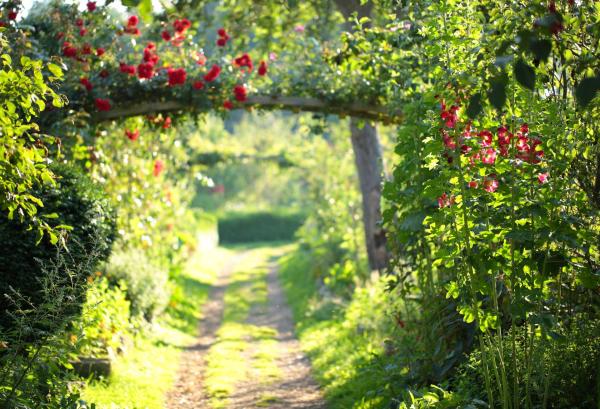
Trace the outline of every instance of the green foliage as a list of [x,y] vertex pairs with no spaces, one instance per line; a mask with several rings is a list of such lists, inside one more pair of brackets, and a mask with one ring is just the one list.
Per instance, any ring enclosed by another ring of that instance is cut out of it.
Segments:
[[131,313],[133,317],[139,317],[151,322],[163,311],[167,304],[170,294],[170,288],[168,284],[168,272],[152,263],[145,252],[137,249],[128,249],[114,252],[103,269],[106,277],[115,285],[125,285],[127,297],[131,304]]
[[[43,205],[42,198],[34,193],[35,187],[41,183],[53,184],[53,173],[47,168],[48,148],[56,143],[54,138],[41,132],[39,127],[34,121],[47,107],[48,102],[55,107],[62,107],[64,103],[62,98],[48,85],[48,81],[56,81],[62,78],[62,70],[56,65],[52,63],[45,64],[41,61],[33,60],[23,55],[16,64],[8,53],[9,44],[4,34],[0,33],[0,199],[0,210],[4,218],[20,221],[38,234],[38,242],[45,231],[53,240],[57,241],[56,232],[51,229],[46,218],[39,216],[38,211]],[[50,75],[45,78],[46,70],[50,71]]]
[[67,340],[64,334],[71,321],[79,316],[80,305],[79,294],[86,292],[85,282],[79,282],[78,277],[85,276],[88,266],[95,263],[94,256],[90,255],[88,260],[82,260],[80,265],[75,265],[66,253],[60,253],[52,261],[47,261],[39,268],[43,271],[37,276],[40,283],[39,303],[35,305],[17,294],[12,295],[12,319],[11,326],[7,328],[0,328],[0,407],[8,409],[19,409],[24,408],[71,409],[80,408],[79,394],[70,382],[72,378],[64,369],[70,367],[69,361],[75,357],[76,350],[73,344]]
[[[40,209],[39,216],[45,219],[51,228],[56,229],[63,227],[68,228],[68,234],[63,239],[62,245],[69,251],[62,256],[68,271],[74,270],[78,275],[71,277],[75,283],[84,283],[88,276],[93,275],[97,263],[108,258],[115,235],[114,214],[103,192],[88,177],[75,168],[63,164],[52,168],[57,177],[56,183],[37,185],[31,192],[43,201],[44,207]],[[58,251],[55,245],[48,238],[39,243],[35,231],[28,231],[22,223],[16,220],[10,220],[6,214],[0,214],[0,239],[4,243],[0,251],[0,294],[17,295],[25,298],[33,307],[42,304],[43,276],[43,266],[54,260]],[[0,325],[8,329],[11,325],[10,312],[15,309],[4,295],[0,300]],[[82,301],[83,293],[72,295],[78,300]]]
[[296,232],[304,222],[306,215],[300,212],[280,211],[274,212],[248,212],[228,213],[218,219],[218,231],[220,243],[225,244],[292,240]]
[[85,356],[105,356],[114,357],[119,349],[130,335],[131,328],[130,319],[130,303],[126,298],[126,285],[110,286],[107,278],[101,276],[93,281],[86,293],[86,301],[83,306],[81,316],[73,325],[72,331],[69,335],[69,341],[76,345],[78,353]]

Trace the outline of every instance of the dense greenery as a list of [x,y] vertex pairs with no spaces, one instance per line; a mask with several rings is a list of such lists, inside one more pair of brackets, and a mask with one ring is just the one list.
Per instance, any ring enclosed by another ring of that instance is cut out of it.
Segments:
[[[206,297],[207,288],[183,268],[191,255],[210,257],[215,236],[197,234],[211,223],[203,208],[220,215],[219,234],[224,242],[298,238],[298,247],[282,262],[282,275],[295,315],[300,341],[311,356],[319,380],[334,408],[596,408],[600,399],[600,127],[600,2],[567,0],[523,2],[441,0],[305,1],[224,1],[178,0],[153,10],[150,0],[122,0],[123,7],[50,1],[25,11],[19,1],[0,1],[0,263],[0,407],[78,407],[80,394],[72,385],[71,360],[86,354],[128,363],[119,354],[129,348],[177,357],[174,348],[161,348],[160,342],[190,341],[199,304],[185,297]],[[369,106],[369,117],[396,124],[394,140],[380,127],[389,178],[384,188],[384,216],[390,262],[387,272],[370,272],[365,257],[360,197],[344,111]],[[227,296],[226,324],[233,324],[232,343],[209,361],[213,399],[234,387],[223,357],[236,355],[245,335],[235,331],[264,297],[264,273],[238,273],[255,287],[233,286]],[[256,95],[319,99],[322,112],[339,112],[342,116],[281,114],[252,115],[231,109],[253,106]],[[102,381],[89,388],[89,399],[107,402],[112,396]],[[119,390],[132,378],[130,369],[107,380]],[[174,332],[147,343],[154,326],[163,324]],[[161,385],[151,396],[161,402],[169,385]],[[174,365],[160,375],[166,384],[173,381]],[[342,19],[353,11],[370,17]],[[150,391],[149,381],[139,380],[140,388]],[[213,111],[228,119],[201,114]]]

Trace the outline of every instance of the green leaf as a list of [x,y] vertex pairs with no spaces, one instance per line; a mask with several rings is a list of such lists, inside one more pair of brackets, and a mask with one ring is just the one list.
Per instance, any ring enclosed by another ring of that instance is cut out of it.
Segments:
[[595,77],[587,78],[583,80],[576,86],[575,91],[575,96],[578,102],[582,107],[586,107],[594,98],[596,94],[600,89],[600,75]]
[[139,4],[138,10],[141,17],[147,22],[151,21],[153,18],[152,10],[153,12],[152,1],[150,0],[142,0]]
[[507,77],[505,74],[492,80],[490,84],[490,89],[488,92],[488,98],[491,104],[499,111],[501,111],[505,104],[507,97],[506,91],[507,81]]
[[470,99],[469,104],[466,111],[468,117],[472,119],[474,119],[482,110],[482,105],[481,101],[482,97],[481,93],[475,93]]
[[538,61],[546,61],[549,56],[551,52],[552,48],[552,44],[551,44],[550,40],[544,39],[536,39],[530,43],[530,50]]
[[57,65],[52,63],[49,63],[47,66],[49,71],[58,79],[62,78],[63,76],[63,72],[61,68]]
[[141,0],[122,0],[121,2],[124,6],[129,7],[136,7],[139,5],[140,1]]
[[535,89],[535,79],[536,77],[534,68],[526,63],[520,58],[515,64],[514,69],[515,77],[518,82],[525,87],[531,90]]

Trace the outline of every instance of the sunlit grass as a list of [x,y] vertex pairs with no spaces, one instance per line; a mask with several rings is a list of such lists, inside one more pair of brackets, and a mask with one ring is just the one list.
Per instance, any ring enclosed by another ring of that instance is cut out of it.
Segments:
[[203,254],[198,254],[191,260],[187,269],[174,280],[173,292],[169,306],[165,314],[154,327],[137,337],[134,347],[114,362],[112,372],[108,380],[92,382],[83,392],[83,397],[86,401],[95,403],[99,409],[107,408],[132,409],[162,409],[165,405],[165,396],[174,383],[183,347],[191,345],[197,335],[197,326],[201,313],[201,307],[207,299],[210,287],[214,282],[217,272],[222,268],[221,264],[231,256],[229,251],[222,249],[215,249],[212,257],[208,258]]
[[316,379],[323,389],[330,408],[339,409],[359,408],[364,409],[389,407],[389,402],[377,394],[368,393],[383,386],[384,373],[377,373],[377,367],[370,364],[368,373],[363,369],[374,360],[374,355],[381,355],[383,342],[386,332],[384,306],[385,298],[381,286],[369,285],[364,288],[357,289],[351,301],[343,304],[319,299],[316,278],[310,274],[312,261],[307,253],[297,251],[281,259],[280,277],[293,312],[297,333],[303,349],[310,357]]

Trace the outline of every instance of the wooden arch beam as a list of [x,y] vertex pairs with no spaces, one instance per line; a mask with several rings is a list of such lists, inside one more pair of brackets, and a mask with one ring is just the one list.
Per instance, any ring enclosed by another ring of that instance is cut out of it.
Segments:
[[[396,123],[401,122],[402,116],[401,112],[391,113],[381,106],[372,106],[360,103],[342,104],[321,100],[316,98],[302,97],[274,96],[255,95],[250,97],[240,105],[247,107],[254,107],[268,109],[277,109],[295,111],[315,112],[360,118],[369,120]],[[179,101],[150,101],[123,106],[116,106],[109,111],[95,113],[93,117],[96,122],[150,114],[184,111],[194,112],[196,108]]]

